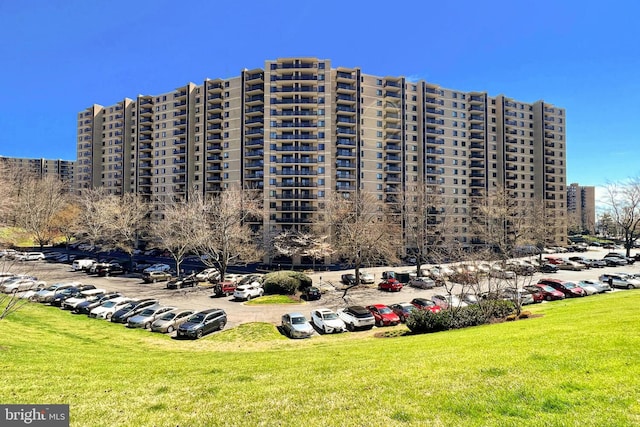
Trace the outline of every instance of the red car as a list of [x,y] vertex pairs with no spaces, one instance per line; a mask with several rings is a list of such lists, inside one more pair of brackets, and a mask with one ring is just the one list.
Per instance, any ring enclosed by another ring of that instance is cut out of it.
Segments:
[[412,305],[418,309],[424,310],[428,310],[434,313],[437,313],[441,311],[441,307],[431,300],[424,298],[414,298],[411,302]]
[[391,292],[398,292],[403,288],[403,284],[394,278],[389,278],[379,283],[378,288],[378,289],[383,290],[385,290]]
[[563,293],[565,297],[581,297],[586,296],[586,292],[581,288],[574,283],[557,279],[549,279],[545,278],[539,280],[538,285],[540,284],[547,285]]
[[376,326],[380,327],[385,326],[394,326],[399,324],[400,320],[399,316],[392,311],[389,307],[383,304],[374,304],[366,307],[374,316]]
[[409,316],[410,317],[412,311],[416,309],[412,304],[404,302],[400,303],[396,303],[389,306],[392,310],[399,318],[403,324]]
[[548,301],[565,299],[565,295],[561,292],[546,284],[539,283],[532,286],[538,288],[541,293],[543,298]]

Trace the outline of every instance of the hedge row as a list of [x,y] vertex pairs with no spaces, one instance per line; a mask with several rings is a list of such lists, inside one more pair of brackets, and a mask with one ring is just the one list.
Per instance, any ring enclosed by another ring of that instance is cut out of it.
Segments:
[[266,294],[291,295],[295,294],[297,290],[301,290],[312,285],[312,279],[303,273],[294,271],[290,271],[279,271],[266,274],[263,283],[263,287]]
[[407,326],[413,333],[426,333],[442,331],[480,325],[488,323],[494,319],[504,319],[515,311],[515,305],[510,301],[499,301],[489,300],[477,305],[476,304],[450,310],[443,310],[437,313],[434,313],[428,310],[413,310],[411,315],[407,320]]

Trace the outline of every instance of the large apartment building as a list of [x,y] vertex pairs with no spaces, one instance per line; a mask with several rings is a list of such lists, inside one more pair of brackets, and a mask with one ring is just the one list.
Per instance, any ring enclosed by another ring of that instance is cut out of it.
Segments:
[[572,183],[567,188],[567,200],[568,222],[568,227],[574,231],[582,232],[587,231],[592,234],[595,234],[596,217],[595,198],[595,187],[591,186],[581,186],[577,183]]
[[155,202],[199,192],[205,195],[237,183],[262,191],[267,212],[262,228],[266,235],[286,229],[303,229],[311,223],[323,201],[331,192],[365,190],[402,210],[405,190],[417,182],[424,183],[447,201],[437,215],[449,215],[453,224],[449,232],[457,241],[469,246],[474,242],[469,228],[472,200],[495,188],[506,188],[518,201],[538,203],[550,219],[548,243],[563,244],[566,238],[566,171],[565,110],[542,101],[528,103],[497,95],[448,89],[424,80],[412,81],[400,76],[380,76],[365,74],[360,68],[332,67],[330,61],[313,58],[284,58],[266,61],[265,67],[241,71],[238,76],[224,79],[207,79],[200,84],[191,83],[160,95],[143,95],[108,106],[94,105],[78,114],[77,190],[102,186],[115,193],[135,192]]
[[8,157],[0,156],[0,164],[5,165],[11,168],[22,170],[33,175],[41,178],[45,176],[52,176],[59,179],[65,184],[65,188],[70,192],[74,192],[74,171],[75,161],[62,160],[58,159],[30,158],[26,158]]

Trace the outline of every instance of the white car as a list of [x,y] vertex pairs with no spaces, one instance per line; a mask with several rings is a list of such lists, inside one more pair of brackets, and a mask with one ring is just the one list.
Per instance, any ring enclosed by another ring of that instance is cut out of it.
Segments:
[[368,272],[362,271],[359,272],[360,278],[360,283],[365,284],[371,284],[375,283],[375,278],[373,274]]
[[343,332],[347,330],[345,322],[334,312],[327,308],[319,308],[311,312],[311,321],[313,325],[325,334]]
[[372,313],[368,309],[363,306],[359,306],[351,306],[338,310],[337,313],[338,317],[343,321],[348,329],[352,331],[358,329],[372,329],[375,325],[375,319]]
[[220,274],[218,270],[215,268],[208,268],[198,273],[197,273],[195,277],[198,281],[203,282],[211,280],[217,280],[220,278]]
[[157,264],[154,264],[148,267],[143,270],[143,273],[146,273],[154,271],[168,271],[172,268],[169,265],[161,263]]
[[233,294],[234,299],[239,300],[245,300],[249,301],[253,298],[260,297],[264,294],[264,290],[260,287],[253,284],[249,284],[247,285],[243,285],[236,287],[236,288]]
[[76,308],[79,304],[86,301],[92,297],[98,295],[104,294],[106,291],[103,289],[89,289],[91,290],[81,291],[80,296],[68,298],[64,300],[61,306],[62,310],[72,310]]
[[90,269],[92,265],[93,265],[98,262],[94,259],[75,259],[72,264],[72,269],[75,271],[80,271],[78,270],[86,271]]
[[43,260],[46,258],[45,257],[44,253],[40,252],[20,252],[15,255],[15,259],[19,261],[26,261]]
[[115,312],[121,308],[131,300],[131,299],[124,297],[118,297],[107,301],[103,304],[99,306],[92,309],[89,314],[89,317],[93,318],[109,320]]

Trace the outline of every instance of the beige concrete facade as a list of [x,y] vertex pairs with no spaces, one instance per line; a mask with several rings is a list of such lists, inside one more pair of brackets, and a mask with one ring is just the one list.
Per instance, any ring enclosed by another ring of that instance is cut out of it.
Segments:
[[332,67],[330,61],[313,58],[282,58],[266,61],[264,69],[243,70],[235,78],[206,80],[200,85],[191,83],[162,95],[141,96],[106,107],[95,105],[78,114],[78,190],[102,186],[115,193],[134,191],[155,202],[196,193],[209,194],[236,183],[263,191],[267,214],[262,225],[266,235],[290,228],[304,229],[312,223],[324,198],[332,191],[347,192],[362,188],[395,207],[404,216],[406,189],[415,183],[423,183],[442,198],[443,208],[433,215],[450,217],[452,226],[447,233],[465,246],[474,244],[469,227],[472,203],[491,189],[505,187],[522,203],[536,201],[551,220],[548,243],[564,244],[567,229],[565,111],[543,101],[525,103],[500,95],[492,97],[483,92],[466,92],[443,88],[433,82],[408,80],[399,76],[376,76],[363,73],[360,68]]
[[577,183],[572,183],[567,188],[567,198],[568,222],[570,228],[577,228],[581,231],[587,231],[592,234],[595,234],[596,213],[595,202],[595,187],[591,186],[581,186]]
[[76,161],[72,161],[55,159],[33,158],[22,158],[6,157],[0,156],[0,163],[12,168],[20,169],[39,177],[50,176],[57,178],[63,182],[67,191],[74,192],[74,174]]

